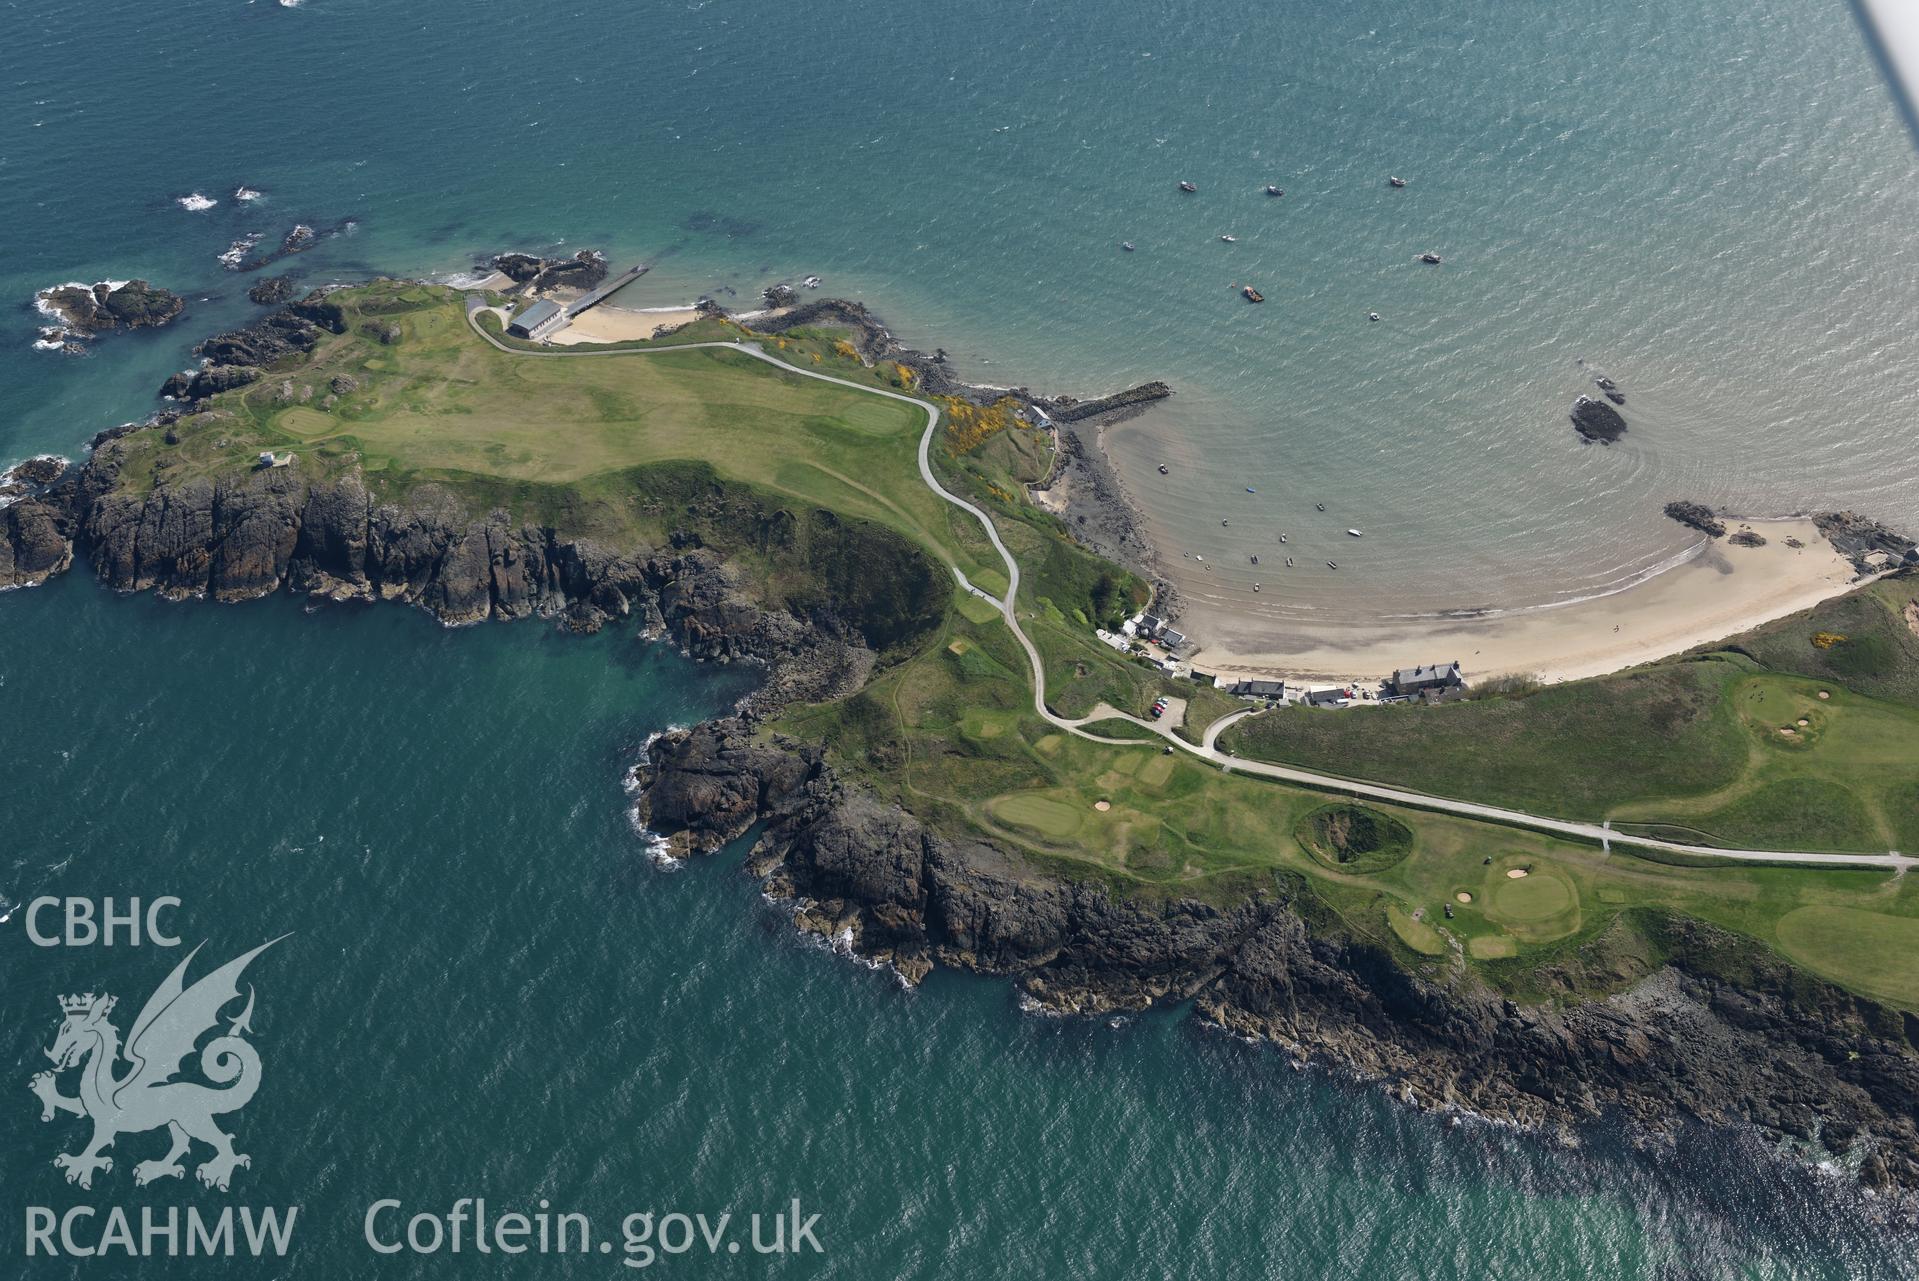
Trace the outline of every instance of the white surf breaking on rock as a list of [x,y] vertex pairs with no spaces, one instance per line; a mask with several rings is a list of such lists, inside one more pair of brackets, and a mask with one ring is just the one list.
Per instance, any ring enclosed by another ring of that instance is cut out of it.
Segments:
[[196,191],[184,196],[176,198],[176,203],[186,210],[193,212],[202,212],[212,208],[219,203],[217,199],[208,197]]
[[[655,867],[668,872],[681,870],[686,864],[685,857],[674,854],[668,838],[646,826],[641,816],[638,798],[642,786],[630,767],[623,776],[622,787],[628,796],[635,798],[627,811],[627,820],[632,830],[645,844],[644,855]],[[641,760],[645,759],[651,747],[658,739],[667,734],[684,733],[686,726],[670,725],[666,729],[650,733],[642,743]]]
[[247,257],[262,238],[263,233],[253,232],[235,239],[228,248],[217,256],[219,261],[229,270],[240,270]]

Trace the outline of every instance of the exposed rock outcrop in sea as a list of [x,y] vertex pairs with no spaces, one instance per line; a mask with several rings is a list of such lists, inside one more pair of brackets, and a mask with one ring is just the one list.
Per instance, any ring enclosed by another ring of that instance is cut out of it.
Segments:
[[640,819],[679,855],[711,852],[763,824],[748,865],[774,896],[796,901],[796,920],[917,981],[937,965],[1007,976],[1044,1009],[1094,1014],[1192,1000],[1201,1016],[1232,1032],[1270,1041],[1297,1058],[1388,1085],[1393,1096],[1422,1107],[1461,1110],[1548,1131],[1622,1114],[1644,1132],[1669,1133],[1689,1120],[1756,1128],[1770,1136],[1817,1137],[1831,1150],[1853,1152],[1868,1186],[1919,1187],[1914,1101],[1919,1098],[1919,1021],[1795,971],[1755,944],[1687,920],[1662,922],[1658,952],[1633,974],[1591,974],[1580,967],[1618,963],[1582,949],[1541,977],[1573,988],[1616,979],[1612,996],[1523,1006],[1482,985],[1465,967],[1442,959],[1410,969],[1378,946],[1348,937],[1301,883],[1282,875],[1242,905],[1226,910],[1195,901],[1116,900],[1103,887],[1040,876],[984,841],[949,837],[837,777],[817,749],[789,741],[757,742],[741,721],[725,720],[659,736],[635,769]]
[[608,272],[607,259],[598,250],[580,250],[570,258],[548,258],[528,253],[512,252],[496,255],[490,264],[528,293],[539,293],[554,289],[590,289],[604,281]]
[[1626,420],[1613,406],[1605,401],[1582,395],[1575,402],[1571,412],[1571,418],[1577,432],[1586,441],[1610,445],[1623,437],[1628,429]]
[[1670,519],[1706,534],[1710,538],[1716,539],[1725,536],[1727,527],[1708,506],[1697,502],[1682,500],[1667,502],[1663,513]]
[[36,305],[73,333],[85,337],[111,330],[156,327],[169,323],[184,310],[185,302],[180,296],[141,279],[122,282],[98,282],[92,285],[67,284],[40,291],[36,296]]
[[35,294],[35,308],[55,323],[42,326],[36,345],[46,350],[59,349],[75,355],[85,352],[82,341],[112,331],[159,327],[172,322],[186,307],[180,296],[143,280],[97,282],[91,285],[72,283],[44,289]]

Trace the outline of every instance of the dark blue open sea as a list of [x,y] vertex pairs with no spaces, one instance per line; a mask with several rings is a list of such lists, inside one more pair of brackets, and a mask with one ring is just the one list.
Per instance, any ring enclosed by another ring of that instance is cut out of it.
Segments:
[[[1082,390],[1162,375],[1182,394],[1111,441],[1124,475],[1178,449],[1179,485],[1147,498],[1162,538],[1217,532],[1206,495],[1245,484],[1379,511],[1340,591],[1283,607],[1357,613],[1382,594],[1521,603],[1600,589],[1656,565],[1679,545],[1656,511],[1677,491],[1764,511],[1845,502],[1897,521],[1918,519],[1919,300],[1914,159],[1842,0],[1550,6],[1527,0],[1344,3],[801,5],[749,0],[540,6],[359,0],[0,3],[0,460],[77,449],[98,428],[144,414],[195,338],[252,313],[218,256],[239,236],[340,228],[291,267],[306,281],[463,270],[494,249],[596,246],[657,265],[628,303],[650,306],[817,273],[986,379]],[[224,1195],[186,1181],[132,1186],[157,1137],[126,1138],[91,1193],[68,1187],[50,1161],[84,1136],[70,1117],[45,1126],[28,1088],[71,992],[115,993],[123,1030],[179,951],[33,948],[15,911],[0,940],[0,1275],[279,1277],[624,1276],[623,1215],[816,1213],[823,1255],[659,1255],[665,1274],[804,1277],[1694,1278],[1911,1276],[1913,1241],[1879,1231],[1845,1177],[1779,1162],[1741,1139],[1699,1136],[1652,1157],[1603,1130],[1573,1149],[1419,1115],[1166,1013],[1109,1024],[1024,1016],[1001,983],[938,975],[917,993],[795,938],[728,856],[675,872],[652,862],[619,783],[649,732],[727,707],[741,680],[620,635],[568,639],[536,623],[447,631],[415,611],[181,604],[107,595],[81,575],[0,598],[0,915],[38,894],[182,899],[170,923],[213,964],[292,930],[251,968],[262,1092],[230,1125],[253,1160]],[[82,1261],[25,1256],[30,1207],[302,1207],[286,1259]],[[588,1213],[606,1255],[378,1255],[361,1236],[369,1204],[442,1212],[466,1195],[504,1211]],[[32,350],[37,287],[138,275],[188,294],[190,313],[170,330],[101,340],[84,360]],[[1585,357],[1614,372],[1638,406],[1628,445],[1581,452],[1563,421]],[[1410,553],[1442,538],[1456,554],[1411,580]],[[1237,302],[1236,281],[1258,282],[1266,307]]]

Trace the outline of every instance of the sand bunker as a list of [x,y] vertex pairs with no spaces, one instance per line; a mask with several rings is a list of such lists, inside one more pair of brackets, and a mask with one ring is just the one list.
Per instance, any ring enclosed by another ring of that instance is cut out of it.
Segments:
[[1105,799],[1100,799],[1095,802],[1094,809],[1099,812],[1106,812],[1110,810],[1111,806],[1111,802]]
[[1795,723],[1800,727],[1805,727],[1809,726],[1809,719],[1805,718],[1801,718]]
[[1529,875],[1528,869],[1522,868],[1515,868],[1507,871],[1505,876],[1509,879],[1522,879]]
[[1780,735],[1790,737],[1796,736],[1797,731],[1791,727],[1780,727],[1778,731]]
[[1470,904],[1473,900],[1472,893],[1461,891],[1455,895],[1456,901],[1463,904]]
[[1825,690],[1821,690],[1817,692],[1817,697],[1822,700],[1826,700],[1830,698],[1829,692]]

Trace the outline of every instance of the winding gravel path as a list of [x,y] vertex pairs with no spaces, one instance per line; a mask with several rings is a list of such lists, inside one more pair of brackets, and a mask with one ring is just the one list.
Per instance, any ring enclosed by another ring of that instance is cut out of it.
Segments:
[[1852,854],[1713,848],[1615,832],[1608,825],[1569,821],[1257,761],[1242,760],[1219,750],[1215,745],[1222,730],[1249,715],[1253,709],[1232,713],[1208,726],[1198,746],[1174,734],[1172,725],[1148,720],[1101,704],[1087,717],[1068,720],[1046,707],[1044,666],[1038,650],[1019,623],[1016,607],[1021,571],[987,511],[944,488],[931,467],[930,450],[939,420],[939,408],[924,400],[795,366],[768,354],[757,344],[738,341],[711,341],[652,348],[588,351],[568,350],[528,351],[503,344],[478,325],[478,312],[490,309],[478,295],[466,296],[466,316],[474,331],[496,348],[511,355],[542,357],[645,355],[666,351],[725,348],[749,354],[789,374],[816,379],[913,405],[925,412],[927,421],[918,446],[918,468],[926,485],[944,500],[976,517],[1006,567],[1009,588],[998,598],[971,583],[956,565],[952,569],[963,589],[994,603],[1026,654],[1033,673],[1034,712],[1053,726],[1089,741],[1135,747],[1140,740],[1096,735],[1083,727],[1115,718],[1152,731],[1170,746],[1230,771],[1276,780],[1318,790],[1519,827],[1598,844],[1608,850],[1615,846],[1733,862],[1879,868],[1902,874],[1919,859],[1894,851],[1883,854]]

